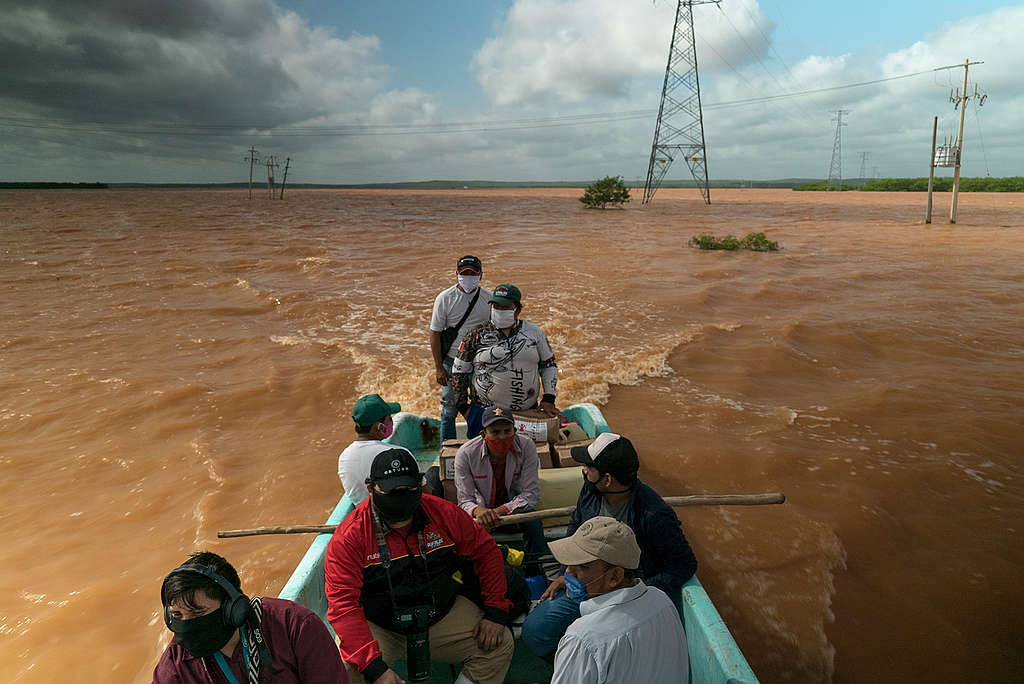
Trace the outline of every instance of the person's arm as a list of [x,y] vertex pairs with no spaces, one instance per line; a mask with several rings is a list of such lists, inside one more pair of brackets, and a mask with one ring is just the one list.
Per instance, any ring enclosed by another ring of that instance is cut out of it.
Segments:
[[601,681],[601,676],[596,658],[583,642],[573,634],[566,634],[560,640],[555,655],[554,671],[551,680],[551,684],[591,684]]
[[441,332],[430,330],[430,346],[434,364],[435,374],[435,380],[437,384],[443,386],[448,384],[450,380],[448,373],[443,364],[444,360],[444,356],[441,350]]
[[444,356],[441,351],[441,334],[447,325],[447,314],[442,300],[444,292],[438,294],[434,301],[429,329],[430,335],[430,348],[435,370],[435,381],[442,386],[447,384],[450,378],[443,366]]
[[465,335],[453,363],[453,378],[455,401],[458,412],[465,416],[470,403],[471,385],[474,367],[473,363],[480,337],[478,328]]
[[541,336],[538,341],[537,350],[540,360],[538,366],[538,371],[541,379],[542,393],[539,408],[550,415],[559,415],[556,407],[557,385],[557,367],[554,353],[548,341],[545,333],[541,330]]
[[349,680],[347,672],[338,650],[334,643],[334,638],[318,616],[309,609],[300,613],[289,633],[292,648],[298,669],[299,680],[304,684],[348,684]]
[[354,542],[336,532],[328,544],[324,562],[326,595],[328,602],[327,618],[339,639],[339,646],[342,659],[360,671],[371,683],[388,670],[378,643],[373,637],[359,599],[363,584],[363,560]]
[[458,505],[472,517],[475,508],[483,506],[487,503],[483,498],[477,488],[470,464],[470,451],[474,439],[460,447],[456,454],[455,461],[455,481]]
[[519,485],[520,492],[503,506],[511,513],[522,512],[527,509],[532,510],[536,508],[540,498],[539,479],[539,471],[540,465],[536,447],[532,440],[521,435],[516,435],[516,446],[522,449],[522,457],[523,461],[520,474]]
[[697,560],[681,529],[681,525],[674,511],[661,501],[664,510],[658,511],[650,517],[645,526],[645,543],[641,544],[644,553],[653,556],[650,562],[656,570],[650,577],[642,578],[645,584],[659,588],[671,597],[676,597],[683,585],[695,574],[697,567]]

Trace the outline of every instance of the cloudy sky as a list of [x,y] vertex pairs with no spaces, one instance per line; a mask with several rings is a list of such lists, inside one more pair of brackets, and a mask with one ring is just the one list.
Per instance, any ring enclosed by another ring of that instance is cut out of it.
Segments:
[[[0,16],[0,180],[222,182],[248,180],[247,151],[252,145],[261,157],[290,158],[289,182],[356,183],[443,179],[585,181],[612,174],[634,181],[646,175],[676,6],[669,0],[487,0],[344,2],[333,0],[89,0],[7,0]],[[1022,175],[1024,99],[1020,69],[1024,62],[1024,4],[911,0],[838,3],[797,0],[726,0],[694,9],[709,175],[718,179],[825,178],[829,170],[835,132],[835,109],[848,110],[842,132],[842,176],[925,176],[934,115],[939,117],[939,139],[955,135],[959,116],[948,97],[963,82],[963,68],[934,70],[971,59],[970,88],[988,94],[983,106],[968,102],[963,173],[968,176]],[[686,166],[677,162],[666,178],[690,178]]]

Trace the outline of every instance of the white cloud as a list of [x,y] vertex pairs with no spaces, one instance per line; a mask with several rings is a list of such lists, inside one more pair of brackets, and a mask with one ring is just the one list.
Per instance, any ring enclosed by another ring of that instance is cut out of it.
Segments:
[[[541,101],[578,103],[593,98],[623,98],[634,94],[634,82],[664,74],[675,14],[675,3],[626,3],[614,0],[520,0],[514,4],[496,36],[486,40],[473,59],[472,70],[492,101],[501,106]],[[702,66],[709,69],[738,67],[756,58],[767,48],[764,38],[772,29],[771,22],[764,18],[755,0],[739,0],[731,3],[729,13],[705,9],[695,11],[695,23],[699,23],[701,40],[712,49],[701,57]]]

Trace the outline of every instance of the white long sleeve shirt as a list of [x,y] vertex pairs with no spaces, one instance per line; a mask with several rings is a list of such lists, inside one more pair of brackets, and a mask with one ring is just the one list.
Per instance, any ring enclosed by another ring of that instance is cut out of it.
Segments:
[[620,589],[585,601],[580,604],[581,617],[570,626],[560,641],[556,653],[552,684],[598,684],[642,681],[646,684],[685,684],[688,680],[688,655],[686,639],[677,609],[665,593],[638,580],[635,586]]

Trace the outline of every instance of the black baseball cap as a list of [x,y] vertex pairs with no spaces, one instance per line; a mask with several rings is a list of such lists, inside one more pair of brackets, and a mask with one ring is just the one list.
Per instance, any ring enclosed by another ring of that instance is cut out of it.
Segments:
[[639,470],[639,462],[637,453],[630,440],[615,433],[608,432],[600,434],[589,446],[572,447],[571,455],[574,460],[584,465],[596,468],[602,474],[607,473],[619,480],[628,480]]
[[467,255],[460,258],[457,263],[457,272],[467,268],[471,268],[478,271],[482,271],[482,263],[478,257],[471,255]]
[[494,406],[484,408],[481,419],[481,423],[482,427],[486,427],[499,420],[504,420],[514,424],[514,421],[511,410],[501,408]]
[[401,447],[388,449],[377,454],[371,465],[369,479],[382,490],[386,492],[400,486],[417,487],[421,485],[422,479],[417,462],[411,452]]

